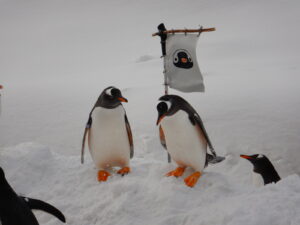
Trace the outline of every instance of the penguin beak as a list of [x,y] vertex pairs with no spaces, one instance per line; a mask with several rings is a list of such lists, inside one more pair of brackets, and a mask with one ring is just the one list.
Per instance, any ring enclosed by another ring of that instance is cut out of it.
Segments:
[[159,114],[156,124],[157,126],[166,115],[164,114],[160,115]]
[[183,63],[187,63],[187,58],[181,58],[181,62]]
[[127,104],[128,100],[127,99],[123,97],[119,97],[118,100],[121,102],[126,102]]
[[241,158],[244,158],[249,160],[253,158],[252,157],[245,155],[240,155]]

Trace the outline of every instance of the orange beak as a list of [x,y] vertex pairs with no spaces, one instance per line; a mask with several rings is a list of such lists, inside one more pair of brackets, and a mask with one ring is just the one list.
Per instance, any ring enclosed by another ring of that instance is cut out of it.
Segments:
[[241,158],[249,159],[253,159],[249,156],[245,155],[240,155]]
[[165,116],[166,115],[161,115],[158,119],[156,125],[158,125]]
[[127,99],[123,97],[119,97],[118,100],[121,102],[126,102],[127,104],[128,100]]
[[181,62],[183,63],[187,63],[187,58],[181,58]]

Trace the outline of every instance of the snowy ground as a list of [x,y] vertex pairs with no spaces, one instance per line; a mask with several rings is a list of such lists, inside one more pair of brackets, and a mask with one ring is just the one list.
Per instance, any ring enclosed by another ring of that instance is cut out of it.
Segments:
[[[4,168],[8,179],[17,192],[53,203],[65,213],[68,225],[133,224],[192,225],[205,224],[240,225],[300,225],[300,147],[299,136],[300,132],[299,45],[299,2],[295,0],[285,1],[192,0],[188,1],[103,1],[58,0],[38,1],[0,0],[0,82],[5,88],[2,92],[2,113],[0,119],[0,166]],[[160,146],[155,125],[157,99],[163,93],[159,39],[150,36],[161,21],[169,28],[194,28],[200,24],[206,27],[216,26],[217,31],[203,34],[199,42],[197,52],[206,87],[206,93],[183,94],[173,91],[189,100],[202,117],[209,134],[218,153],[226,156],[226,161],[208,168],[194,189],[186,188],[182,179],[165,178],[164,174],[175,167],[171,164],[167,164],[166,153]],[[96,181],[96,171],[87,153],[85,165],[80,164],[79,154],[83,130],[89,111],[104,87],[114,84],[123,90],[123,95],[130,101],[125,106],[133,130],[135,145],[135,157],[132,161],[132,173],[123,178],[116,175],[103,184]],[[265,153],[274,164],[283,179],[279,183],[257,188],[251,186],[251,165],[245,160],[238,158],[239,154],[248,154]],[[36,213],[41,224],[60,224],[56,219],[42,213]]]

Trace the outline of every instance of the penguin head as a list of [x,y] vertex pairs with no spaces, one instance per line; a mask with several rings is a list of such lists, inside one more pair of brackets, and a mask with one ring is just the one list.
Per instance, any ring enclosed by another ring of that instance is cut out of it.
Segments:
[[279,175],[269,159],[264,155],[260,154],[256,154],[252,155],[241,155],[239,156],[248,160],[252,163],[254,167],[253,171],[261,175],[264,181],[265,185],[269,183],[275,182],[275,183],[281,179]]
[[157,126],[165,116],[169,116],[175,114],[178,110],[182,109],[183,103],[186,103],[185,100],[180,97],[176,95],[165,95],[159,98],[160,103],[158,103],[157,108],[158,113]]
[[103,90],[96,103],[96,106],[100,106],[106,108],[114,108],[122,104],[120,103],[122,102],[128,102],[126,98],[123,97],[121,92],[118,88],[111,86],[109,87],[108,87]]
[[252,155],[240,155],[241,158],[244,158],[248,160],[253,164],[254,168],[254,172],[256,172],[262,174],[266,167],[268,167],[271,163],[268,158],[264,155],[260,154],[256,154]]
[[158,114],[158,118],[156,124],[157,125],[159,124],[161,120],[165,117],[170,107],[170,103],[169,102],[165,102],[163,101],[159,103],[158,102],[157,108]]

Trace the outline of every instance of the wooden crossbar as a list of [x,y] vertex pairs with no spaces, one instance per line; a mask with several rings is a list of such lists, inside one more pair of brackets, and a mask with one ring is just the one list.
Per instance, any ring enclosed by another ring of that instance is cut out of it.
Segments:
[[[203,29],[199,28],[201,29],[181,29],[171,30],[167,30],[162,33],[166,34],[171,33],[171,34],[178,33],[196,33],[207,32],[211,32],[217,30],[214,28],[201,28]],[[160,34],[159,32],[155,32],[157,33],[153,33],[152,36],[156,36]]]

